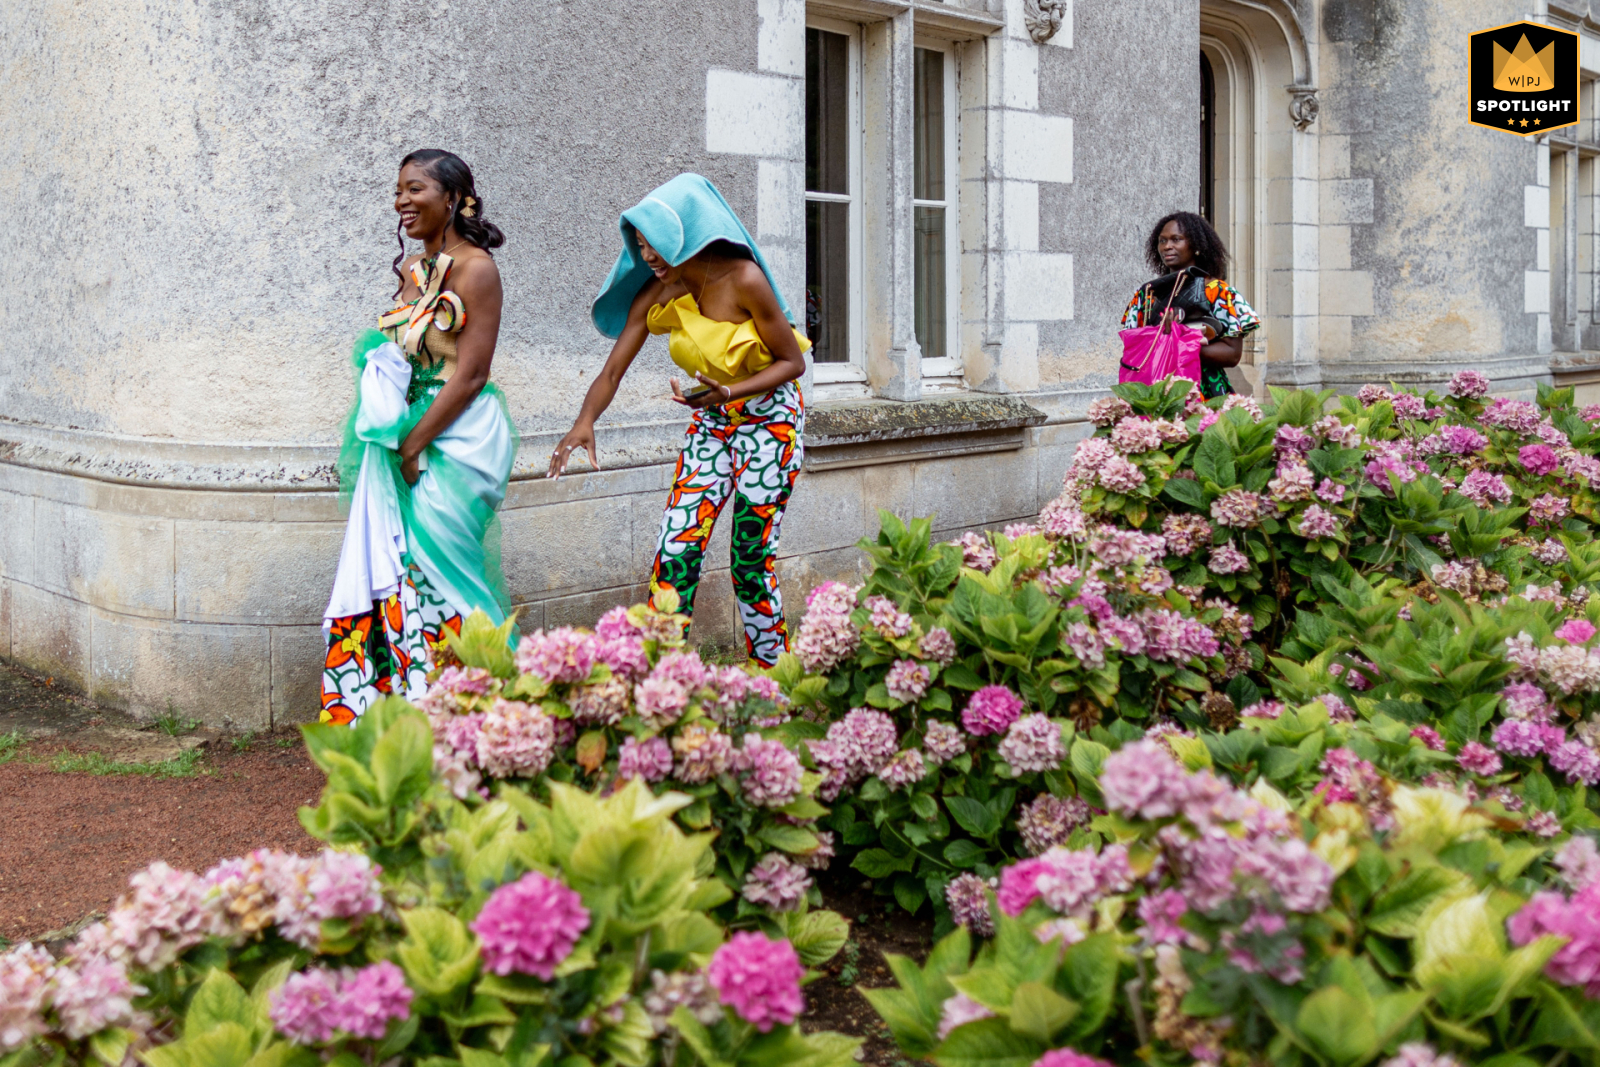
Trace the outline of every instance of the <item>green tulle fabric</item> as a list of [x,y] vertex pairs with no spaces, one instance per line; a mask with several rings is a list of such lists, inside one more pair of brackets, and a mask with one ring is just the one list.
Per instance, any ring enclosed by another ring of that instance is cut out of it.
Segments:
[[[509,614],[512,606],[503,573],[501,525],[496,511],[507,490],[511,464],[521,444],[502,391],[490,382],[482,392],[493,399],[509,433],[509,456],[501,470],[489,472],[472,468],[431,444],[426,451],[427,467],[436,488],[454,513],[449,522],[429,521],[430,512],[419,509],[414,493],[401,476],[399,453],[389,446],[382,449],[386,485],[368,490],[394,493],[411,548],[407,561],[422,567],[432,583],[469,608],[482,608],[498,626]],[[357,427],[361,409],[360,383],[372,350],[390,340],[378,330],[367,330],[358,338],[351,355],[357,395],[344,422],[338,465],[341,507],[347,515],[367,448],[375,442],[358,436]],[[441,387],[430,387],[411,405],[393,427],[384,427],[383,440],[398,443],[415,427],[432,404]],[[485,477],[498,480],[498,487],[485,494]]]

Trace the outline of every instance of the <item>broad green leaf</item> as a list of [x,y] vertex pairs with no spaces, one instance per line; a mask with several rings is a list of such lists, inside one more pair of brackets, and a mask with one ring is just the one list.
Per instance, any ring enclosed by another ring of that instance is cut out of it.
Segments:
[[1373,898],[1367,921],[1368,928],[1388,936],[1409,938],[1416,935],[1418,921],[1434,902],[1447,896],[1461,894],[1470,890],[1470,880],[1462,872],[1442,866],[1424,866],[1413,868]]
[[832,959],[843,947],[849,937],[850,923],[835,911],[817,910],[801,914],[790,914],[786,921],[788,938],[807,967],[817,967]]
[[428,907],[402,912],[401,918],[408,935],[395,949],[396,957],[406,972],[409,983],[417,992],[443,999],[470,981],[477,969],[480,948],[461,920],[451,913],[439,908]]
[[1345,1067],[1363,1062],[1377,1050],[1378,1034],[1371,1014],[1349,993],[1339,986],[1327,986],[1310,995],[1302,1004],[1295,1022],[1296,1031],[1313,1051],[1337,1067]]
[[896,857],[883,848],[874,848],[863,851],[852,863],[852,867],[860,871],[869,878],[875,879],[884,878],[894,873],[911,870],[914,860],[913,856]]
[[257,1019],[257,1009],[238,982],[223,969],[218,968],[210,971],[195,994],[184,1020],[184,1033],[197,1035],[208,1031],[224,1023],[234,1023],[248,1030],[254,1029]]
[[1004,1019],[992,1018],[977,1021],[955,1028],[937,1049],[933,1057],[941,1067],[1030,1067],[1048,1049],[1047,1045],[1014,1031]]
[[1021,1034],[1049,1046],[1055,1037],[1079,1012],[1079,1006],[1041,982],[1028,982],[1017,986],[1012,999],[1010,1021],[1012,1029]]
[[945,803],[955,821],[969,833],[978,838],[990,838],[1000,829],[1001,818],[990,808],[980,801],[964,796],[945,796]]

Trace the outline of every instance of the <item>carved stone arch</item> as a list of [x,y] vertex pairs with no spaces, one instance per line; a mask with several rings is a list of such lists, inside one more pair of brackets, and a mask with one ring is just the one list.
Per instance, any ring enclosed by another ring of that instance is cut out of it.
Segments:
[[1241,372],[1255,393],[1264,392],[1265,383],[1314,382],[1318,379],[1317,260],[1317,208],[1314,42],[1309,40],[1296,8],[1287,0],[1200,0],[1200,46],[1212,66],[1216,100],[1213,199],[1218,229],[1235,257],[1231,280],[1262,317],[1264,326],[1249,342]]

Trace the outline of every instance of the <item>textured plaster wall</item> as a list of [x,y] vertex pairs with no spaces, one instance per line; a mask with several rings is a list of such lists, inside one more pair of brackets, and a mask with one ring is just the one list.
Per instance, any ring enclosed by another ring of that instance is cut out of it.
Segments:
[[1194,210],[1199,182],[1197,104],[1199,92],[1198,0],[1151,0],[1136,4],[1076,3],[1072,49],[1043,48],[1039,55],[1039,109],[1072,115],[1077,161],[1071,184],[1041,185],[1039,194],[1040,250],[1073,253],[1075,287],[1073,320],[1040,324],[1039,369],[1042,388],[1069,382],[1086,387],[1115,383],[1119,321],[1128,298],[1149,275],[1141,250],[1150,225],[1169,210]]
[[1322,315],[1351,317],[1347,343],[1325,328],[1322,359],[1396,362],[1526,354],[1537,351],[1537,318],[1524,310],[1524,271],[1535,263],[1535,234],[1524,226],[1524,188],[1535,182],[1534,144],[1465,123],[1468,32],[1522,19],[1530,6],[1515,0],[1324,0],[1321,11],[1323,107],[1319,135],[1322,140]]
[[[268,0],[180,0],[156,5],[10,0],[0,41],[0,71],[9,104],[0,114],[0,177],[17,223],[0,284],[36,298],[0,303],[8,356],[0,365],[0,416],[22,422],[205,442],[331,443],[351,394],[346,358],[353,336],[387,306],[395,250],[392,187],[399,156],[416,146],[450,147],[473,165],[491,217],[509,234],[500,257],[508,308],[494,371],[524,432],[564,429],[609,346],[590,326],[586,310],[617,250],[616,215],[658,182],[691,168],[712,177],[747,220],[756,214],[756,161],[706,152],[706,68],[754,69],[757,58],[756,0],[647,0],[627,4],[484,0],[339,0],[307,6]],[[665,344],[649,347],[613,410],[613,421],[668,416]]]

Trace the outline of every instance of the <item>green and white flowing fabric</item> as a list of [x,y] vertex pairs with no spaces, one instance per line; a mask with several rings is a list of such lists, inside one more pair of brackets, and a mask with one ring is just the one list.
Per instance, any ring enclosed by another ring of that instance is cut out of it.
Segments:
[[428,664],[417,653],[439,639],[441,628],[479,609],[500,623],[510,610],[500,563],[497,509],[503,501],[518,443],[502,393],[491,383],[419,458],[420,479],[410,487],[400,475],[399,444],[431,406],[443,383],[429,384],[411,404],[405,399],[414,369],[401,348],[377,331],[367,331],[356,344],[357,399],[347,420],[340,460],[341,491],[349,507],[349,520],[334,587],[323,622],[331,641],[323,685],[324,721],[350,721],[385,692],[410,693],[420,685]]

